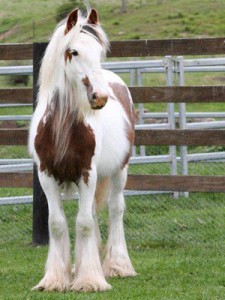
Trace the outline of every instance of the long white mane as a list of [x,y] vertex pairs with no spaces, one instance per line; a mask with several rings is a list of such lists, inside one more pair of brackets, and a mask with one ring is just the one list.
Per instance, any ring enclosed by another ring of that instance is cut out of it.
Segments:
[[[66,32],[67,19],[60,22],[56,28],[48,45],[42,61],[39,78],[39,84],[38,103],[43,102],[45,103],[48,109],[48,114],[55,115],[57,109],[57,117],[53,118],[53,126],[55,133],[55,145],[57,150],[56,161],[60,161],[62,158],[67,148],[68,136],[71,127],[74,123],[75,119],[79,120],[84,118],[86,113],[90,113],[91,111],[88,101],[84,101],[84,97],[88,97],[84,93],[85,87],[81,85],[72,85],[68,79],[65,72],[65,54],[71,42],[77,40],[83,28],[89,29],[89,35],[93,35],[93,39],[97,36],[102,47],[102,60],[106,55],[106,53],[109,48],[109,43],[107,37],[100,24],[92,24],[88,21],[88,17],[85,17],[79,12],[77,21],[70,31]],[[95,35],[91,34],[93,31]]]

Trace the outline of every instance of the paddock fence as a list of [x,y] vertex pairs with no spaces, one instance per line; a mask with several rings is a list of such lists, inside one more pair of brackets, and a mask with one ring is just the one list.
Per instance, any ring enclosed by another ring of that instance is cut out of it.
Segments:
[[[130,89],[134,102],[141,105],[149,103],[156,105],[160,103],[167,103],[171,118],[168,128],[149,128],[149,126],[136,127],[135,145],[139,148],[145,146],[166,146],[170,147],[170,155],[172,158],[170,162],[172,170],[171,175],[147,174],[129,174],[126,190],[145,192],[157,191],[174,193],[181,192],[225,192],[225,176],[211,175],[178,175],[174,166],[177,162],[176,147],[181,147],[180,154],[182,160],[185,155],[185,147],[190,146],[225,146],[225,130],[221,127],[217,129],[202,128],[204,129],[186,128],[180,123],[177,129],[175,122],[174,104],[179,104],[183,110],[185,103],[225,103],[225,86],[182,86],[182,78],[179,86],[172,86],[172,82],[168,82],[168,86],[153,86],[137,87],[131,86]],[[224,38],[202,38],[200,39],[150,40],[138,41],[116,41],[111,43],[111,51],[108,56],[122,58],[133,57],[144,58],[164,56],[171,57],[175,56],[224,55],[225,51],[225,47]],[[11,89],[0,89],[0,104],[16,104],[25,105],[34,103],[34,108],[37,91],[37,80],[41,59],[47,44],[45,43],[37,44],[22,44],[0,45],[0,60],[16,60],[33,59],[33,89],[29,88]],[[31,171],[9,172],[0,172],[0,187],[21,188],[33,188],[33,242],[39,244],[46,243],[48,239],[47,222],[48,213],[46,200],[37,178],[35,169],[33,174]],[[27,145],[28,129],[12,129],[0,128],[0,145]],[[169,64],[172,59],[168,59],[166,68],[170,69]],[[141,163],[145,162],[147,158],[145,156]]]

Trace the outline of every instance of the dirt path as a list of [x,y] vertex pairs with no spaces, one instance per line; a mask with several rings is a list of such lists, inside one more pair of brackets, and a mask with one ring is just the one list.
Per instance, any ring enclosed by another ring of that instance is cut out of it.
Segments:
[[9,30],[1,34],[0,35],[0,41],[1,41],[7,38],[13,34],[17,31],[18,27],[16,24],[14,27],[13,27]]

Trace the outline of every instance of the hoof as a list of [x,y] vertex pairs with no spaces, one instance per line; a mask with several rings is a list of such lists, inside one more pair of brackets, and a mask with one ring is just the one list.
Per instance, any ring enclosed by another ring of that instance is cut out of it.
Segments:
[[103,266],[103,270],[105,277],[133,277],[137,275],[137,274],[134,269],[130,263],[125,263],[113,261],[109,261],[111,262],[104,262]]
[[110,290],[112,288],[110,284],[109,284],[104,280],[99,281],[99,282],[91,280],[77,280],[75,279],[72,285],[71,290],[72,290],[80,292],[97,292]]
[[64,280],[64,281],[56,279],[55,280],[47,278],[44,277],[37,285],[32,288],[32,291],[57,291],[61,292],[66,291],[70,289],[70,280]]

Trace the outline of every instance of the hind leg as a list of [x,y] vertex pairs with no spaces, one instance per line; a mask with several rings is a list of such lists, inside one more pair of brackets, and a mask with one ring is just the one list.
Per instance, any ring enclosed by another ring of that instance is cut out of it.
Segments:
[[96,209],[96,202],[95,204],[94,202],[92,211],[93,213],[94,229],[95,234],[98,248],[100,256],[100,260],[101,258],[102,246],[102,242],[101,235],[98,223],[98,217]]
[[98,212],[107,200],[109,196],[109,187],[110,189],[109,183],[110,185],[109,179],[108,177],[104,177],[102,178],[98,178],[95,194],[95,200],[93,206],[93,215],[95,231],[97,241],[100,254],[101,257],[102,251],[102,247],[101,234],[99,229],[98,220]]
[[119,170],[111,179],[111,189],[109,198],[108,202],[109,210],[110,221],[109,232],[109,237],[108,239],[106,256],[103,264],[103,268],[105,276],[110,277],[119,276],[123,277],[130,276],[135,276],[136,274],[129,257],[126,243],[125,239],[123,221],[123,216],[125,207],[125,203],[123,193],[127,177],[127,170],[126,166],[123,170]]
[[46,195],[48,203],[49,211],[49,247],[48,256],[45,269],[45,274],[42,280],[32,290],[46,290],[50,291],[54,290],[59,291],[63,291],[69,289],[70,285],[71,278],[70,265],[70,253],[69,238],[67,224],[63,209],[61,205],[60,193],[60,189],[57,183],[53,178],[48,176],[44,173],[39,172],[39,179],[42,187]]

